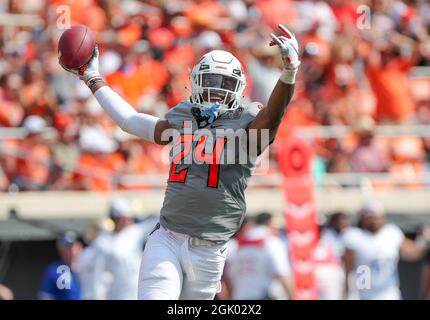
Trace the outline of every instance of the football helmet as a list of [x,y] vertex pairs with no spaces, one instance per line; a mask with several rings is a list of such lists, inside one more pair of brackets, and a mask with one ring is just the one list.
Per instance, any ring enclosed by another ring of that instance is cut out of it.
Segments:
[[218,116],[226,111],[236,109],[240,106],[240,102],[246,83],[246,78],[239,60],[229,52],[221,50],[214,50],[205,54],[193,68],[190,74],[190,78],[192,85],[192,89],[191,102],[193,103],[203,111],[208,110],[216,104],[219,111]]

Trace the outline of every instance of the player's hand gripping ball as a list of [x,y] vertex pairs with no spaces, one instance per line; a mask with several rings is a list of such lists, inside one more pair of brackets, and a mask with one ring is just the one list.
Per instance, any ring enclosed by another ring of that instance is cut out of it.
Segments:
[[76,25],[65,31],[60,37],[58,45],[58,56],[60,65],[66,70],[78,76],[86,82],[95,76],[99,76],[98,67],[98,49],[93,35],[90,29],[83,25]]
[[294,70],[298,68],[300,64],[299,55],[298,43],[293,33],[284,26],[282,24],[278,24],[278,28],[284,35],[276,36],[271,34],[272,41],[270,42],[270,46],[278,45],[281,50],[281,56],[285,69]]

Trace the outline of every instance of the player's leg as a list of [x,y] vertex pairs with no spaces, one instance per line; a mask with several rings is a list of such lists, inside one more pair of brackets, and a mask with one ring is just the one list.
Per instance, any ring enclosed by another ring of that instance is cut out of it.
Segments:
[[177,240],[169,236],[163,228],[157,228],[149,237],[146,243],[143,255],[140,269],[139,280],[138,299],[145,300],[174,300],[178,299],[181,291],[183,274],[181,268],[179,257],[180,245]]
[[227,251],[227,245],[223,245],[210,247],[189,245],[187,252],[182,251],[181,258],[184,274],[182,290],[180,298],[186,300],[213,300],[217,292],[221,292],[221,278],[225,263]]

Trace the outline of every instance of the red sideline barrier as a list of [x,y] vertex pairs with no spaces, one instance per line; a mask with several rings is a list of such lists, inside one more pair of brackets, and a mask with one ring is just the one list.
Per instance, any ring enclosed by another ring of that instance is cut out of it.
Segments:
[[318,219],[316,210],[315,195],[315,184],[312,178],[311,171],[311,165],[313,157],[313,153],[309,144],[304,140],[297,137],[290,137],[280,149],[278,160],[279,166],[285,178],[282,186],[284,195],[288,204],[284,214],[295,285],[295,299],[318,299],[318,294],[314,274],[314,268],[312,262],[312,253],[318,241]]

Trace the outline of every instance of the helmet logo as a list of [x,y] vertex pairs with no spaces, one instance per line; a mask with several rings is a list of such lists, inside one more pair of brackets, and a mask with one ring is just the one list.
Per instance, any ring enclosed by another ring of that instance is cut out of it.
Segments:
[[235,74],[239,76],[240,77],[242,73],[240,69],[234,69],[233,72],[233,74]]
[[198,71],[207,70],[211,67],[208,66],[210,65],[202,64],[199,69],[200,70]]

